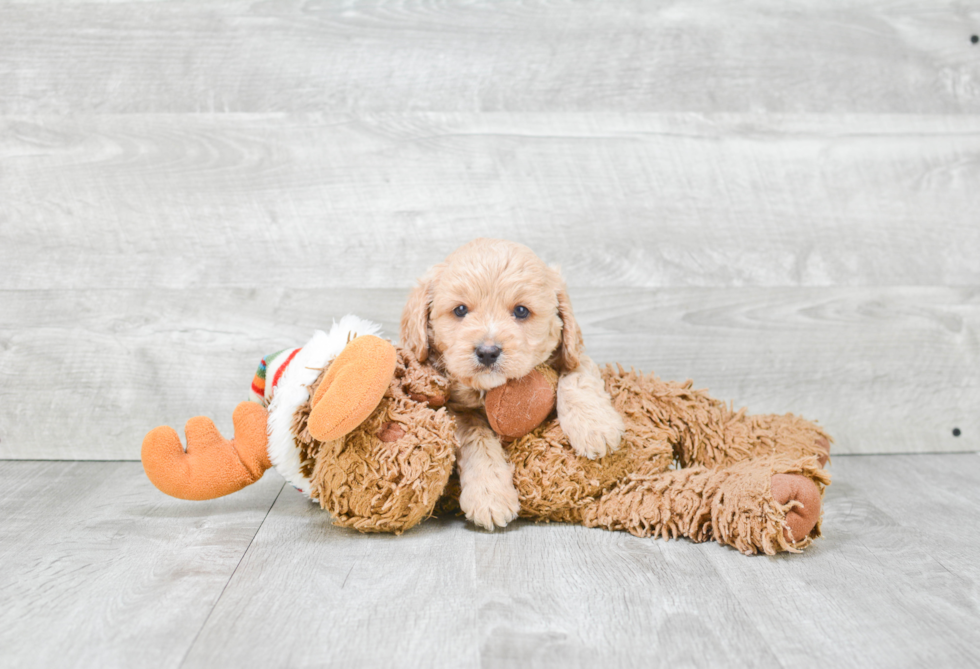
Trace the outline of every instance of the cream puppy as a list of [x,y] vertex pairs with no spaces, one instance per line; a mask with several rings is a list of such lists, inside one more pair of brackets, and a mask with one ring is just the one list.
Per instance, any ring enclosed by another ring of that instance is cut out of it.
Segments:
[[483,401],[486,391],[527,374],[540,364],[549,363],[558,371],[557,408],[559,423],[576,453],[594,459],[618,448],[623,430],[623,420],[613,408],[596,365],[586,356],[564,282],[557,270],[549,267],[525,246],[504,240],[478,239],[463,246],[426,273],[408,298],[401,320],[401,344],[413,351],[420,361],[428,359],[451,380],[449,407],[456,419],[459,447],[457,459],[461,488],[460,505],[469,520],[486,529],[504,526],[519,514],[518,496],[512,480],[513,468],[506,459],[501,442],[487,422]]

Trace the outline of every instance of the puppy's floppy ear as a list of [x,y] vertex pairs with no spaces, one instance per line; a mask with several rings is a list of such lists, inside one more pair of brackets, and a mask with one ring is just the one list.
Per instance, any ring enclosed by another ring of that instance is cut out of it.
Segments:
[[558,363],[562,371],[573,371],[579,367],[583,346],[583,341],[579,327],[573,313],[571,304],[564,281],[562,281],[557,291],[558,309],[558,314],[562,322],[562,332],[558,350]]
[[428,358],[429,340],[429,316],[432,299],[433,286],[443,265],[438,265],[433,267],[419,280],[417,285],[410,294],[403,311],[400,326],[400,345],[411,351],[419,362],[423,362]]

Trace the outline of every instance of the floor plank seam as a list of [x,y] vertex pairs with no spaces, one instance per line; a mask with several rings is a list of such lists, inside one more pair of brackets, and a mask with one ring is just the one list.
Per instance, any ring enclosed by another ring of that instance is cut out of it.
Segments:
[[199,629],[177,667],[183,667],[189,655],[207,624],[215,609],[224,595],[228,586],[240,567],[242,562],[253,544],[255,538],[263,526],[286,485],[285,480],[279,491],[267,510],[262,520],[259,524],[235,567],[229,576],[221,591],[209,610]]

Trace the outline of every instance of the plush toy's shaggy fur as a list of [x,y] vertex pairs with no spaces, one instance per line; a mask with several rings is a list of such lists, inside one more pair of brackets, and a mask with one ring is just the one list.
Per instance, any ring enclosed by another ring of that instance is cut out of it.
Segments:
[[[784,532],[798,500],[782,504],[774,498],[771,485],[773,474],[800,474],[815,482],[821,492],[830,479],[820,466],[829,438],[818,426],[794,416],[751,416],[742,411],[735,412],[691,386],[609,367],[603,373],[607,388],[626,425],[623,448],[596,461],[575,454],[554,417],[506,446],[521,504],[521,516],[538,520],[571,522],[614,530],[625,530],[639,536],[685,537],[698,542],[712,539],[746,553],[802,550],[820,533],[819,522],[802,541],[792,542]],[[435,410],[420,400],[441,394],[440,378],[434,370],[415,361],[407,351],[398,348],[398,371],[384,400],[366,422],[345,438],[326,444],[316,443],[303,428],[308,406],[297,412],[296,437],[309,445],[314,496],[339,524],[363,531],[402,532],[434,512],[458,510],[458,483],[449,481],[452,465],[452,421],[444,410]],[[399,426],[396,440],[390,440],[392,422]]]
[[[553,414],[532,430],[537,417],[504,446],[520,501],[520,515],[537,520],[571,522],[644,536],[685,537],[697,542],[713,540],[747,553],[799,552],[820,534],[819,514],[823,491],[830,479],[822,468],[829,455],[830,437],[816,425],[795,416],[753,416],[730,408],[687,384],[664,382],[656,377],[607,366],[601,377],[625,428],[621,448],[595,461],[576,454]],[[322,368],[301,367],[304,386],[288,390],[297,398],[285,428],[270,421],[262,405],[245,401],[234,412],[235,438],[225,440],[205,417],[188,421],[186,452],[173,429],[162,427],[151,431],[144,440],[142,457],[147,475],[163,492],[186,499],[207,499],[231,493],[257,480],[274,462],[270,457],[273,432],[287,478],[329,512],[337,524],[366,532],[403,532],[434,513],[458,509],[459,485],[452,475],[457,444],[455,420],[442,406],[448,398],[449,382],[430,365],[419,363],[412,353],[370,335],[345,339],[338,335],[339,346]],[[503,386],[491,392],[507,391],[486,405],[523,408],[518,400],[525,387],[536,401],[557,375],[536,371],[546,382]],[[331,339],[319,332],[307,348],[320,351],[314,344]],[[522,419],[537,414],[516,412],[510,416]],[[355,428],[336,429],[346,421]]]
[[[310,402],[301,405],[294,417],[293,431],[297,444],[304,453],[304,469],[311,481],[311,497],[330,513],[336,524],[366,532],[402,532],[431,514],[454,468],[454,422],[444,409],[437,410],[428,404],[442,404],[449,388],[444,378],[423,367],[402,349],[398,349],[395,375],[380,404],[366,420],[346,436],[330,442],[318,442],[306,428],[311,409]],[[309,390],[310,397],[314,396],[329,368],[325,368]]]

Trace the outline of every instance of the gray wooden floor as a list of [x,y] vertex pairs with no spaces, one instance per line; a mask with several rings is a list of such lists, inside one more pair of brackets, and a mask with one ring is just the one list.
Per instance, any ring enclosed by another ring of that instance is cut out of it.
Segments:
[[980,661],[980,540],[976,531],[980,502],[980,454],[835,457],[825,508],[826,536],[801,556],[747,557],[721,546],[661,541],[573,526],[518,523],[502,532],[482,533],[453,518],[431,520],[401,537],[361,535],[329,526],[327,516],[270,472],[256,485],[230,498],[199,503],[177,501],[154,490],[136,462],[0,462],[0,667],[28,667],[303,667],[655,667],[659,666],[862,667],[976,666]]

